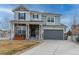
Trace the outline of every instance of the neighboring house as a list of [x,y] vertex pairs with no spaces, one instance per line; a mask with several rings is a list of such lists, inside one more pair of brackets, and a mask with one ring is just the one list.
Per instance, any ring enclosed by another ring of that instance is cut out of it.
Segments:
[[13,39],[18,39],[16,40],[25,39],[36,39],[40,40],[45,39],[43,40],[49,39],[47,40],[51,39],[54,40],[52,39],[57,40],[63,40],[64,39],[64,35],[66,28],[66,26],[60,23],[60,19],[61,15],[60,14],[50,13],[43,12],[31,11],[27,9],[24,5],[21,5],[19,6],[13,10],[14,14],[14,20],[11,21],[11,25],[12,29],[11,27],[12,33],[13,34],[11,34]]
[[8,40],[10,38],[9,33],[9,31],[5,30],[0,30],[0,40]]
[[72,34],[71,30],[69,30],[66,34],[66,35],[71,36]]
[[78,36],[79,34],[79,24],[75,25],[72,25],[72,31],[71,31],[73,36]]

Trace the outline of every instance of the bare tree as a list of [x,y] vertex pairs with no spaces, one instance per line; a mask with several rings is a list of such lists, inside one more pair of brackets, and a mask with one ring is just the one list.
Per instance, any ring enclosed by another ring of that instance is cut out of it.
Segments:
[[73,21],[71,26],[71,30],[72,36],[71,34],[71,39],[73,42],[73,37],[75,33],[75,30],[74,32],[72,31],[76,28],[77,22],[76,23],[77,15],[74,15],[73,17]]

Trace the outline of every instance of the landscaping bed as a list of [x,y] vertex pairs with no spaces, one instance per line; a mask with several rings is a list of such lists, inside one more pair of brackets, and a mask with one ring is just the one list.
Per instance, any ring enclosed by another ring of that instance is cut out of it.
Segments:
[[15,53],[23,50],[26,49],[33,47],[33,46],[38,44],[39,42],[40,41],[35,41],[23,40],[11,40],[13,41],[7,40],[1,40],[0,43],[0,55],[10,55],[15,54]]

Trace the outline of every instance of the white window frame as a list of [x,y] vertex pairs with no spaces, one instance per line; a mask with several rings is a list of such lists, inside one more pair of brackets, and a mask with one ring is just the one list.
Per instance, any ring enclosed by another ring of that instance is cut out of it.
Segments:
[[[34,13],[33,12],[32,18],[34,19],[38,19],[40,17],[39,16],[38,14]],[[37,14],[38,16],[38,18],[37,18]],[[35,15],[36,17],[34,17]]]
[[[52,23],[56,22],[55,21],[54,17],[51,17],[51,24]],[[52,18],[53,18],[53,19],[52,19]],[[53,20],[53,22],[52,21]]]
[[[55,23],[55,16],[47,16],[46,23],[48,25],[54,25]],[[54,18],[54,22],[51,22],[51,18]],[[50,17],[50,22],[48,22],[48,17]]]
[[[26,18],[27,14],[24,12],[18,12],[18,19],[21,20],[26,20]],[[22,14],[20,13],[25,13],[25,19],[19,19],[19,13]]]

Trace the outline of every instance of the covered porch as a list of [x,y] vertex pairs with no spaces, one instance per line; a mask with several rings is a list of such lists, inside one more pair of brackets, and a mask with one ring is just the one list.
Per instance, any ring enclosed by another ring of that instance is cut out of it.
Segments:
[[26,40],[24,39],[33,40],[38,40],[43,39],[42,36],[43,31],[42,26],[43,25],[39,22],[13,22],[12,25],[12,30],[13,34],[12,34],[15,40]]
[[42,25],[40,24],[29,24],[25,27],[27,27],[27,34],[26,35],[28,39],[36,40],[40,39],[38,40],[42,39],[42,31],[43,33]]

